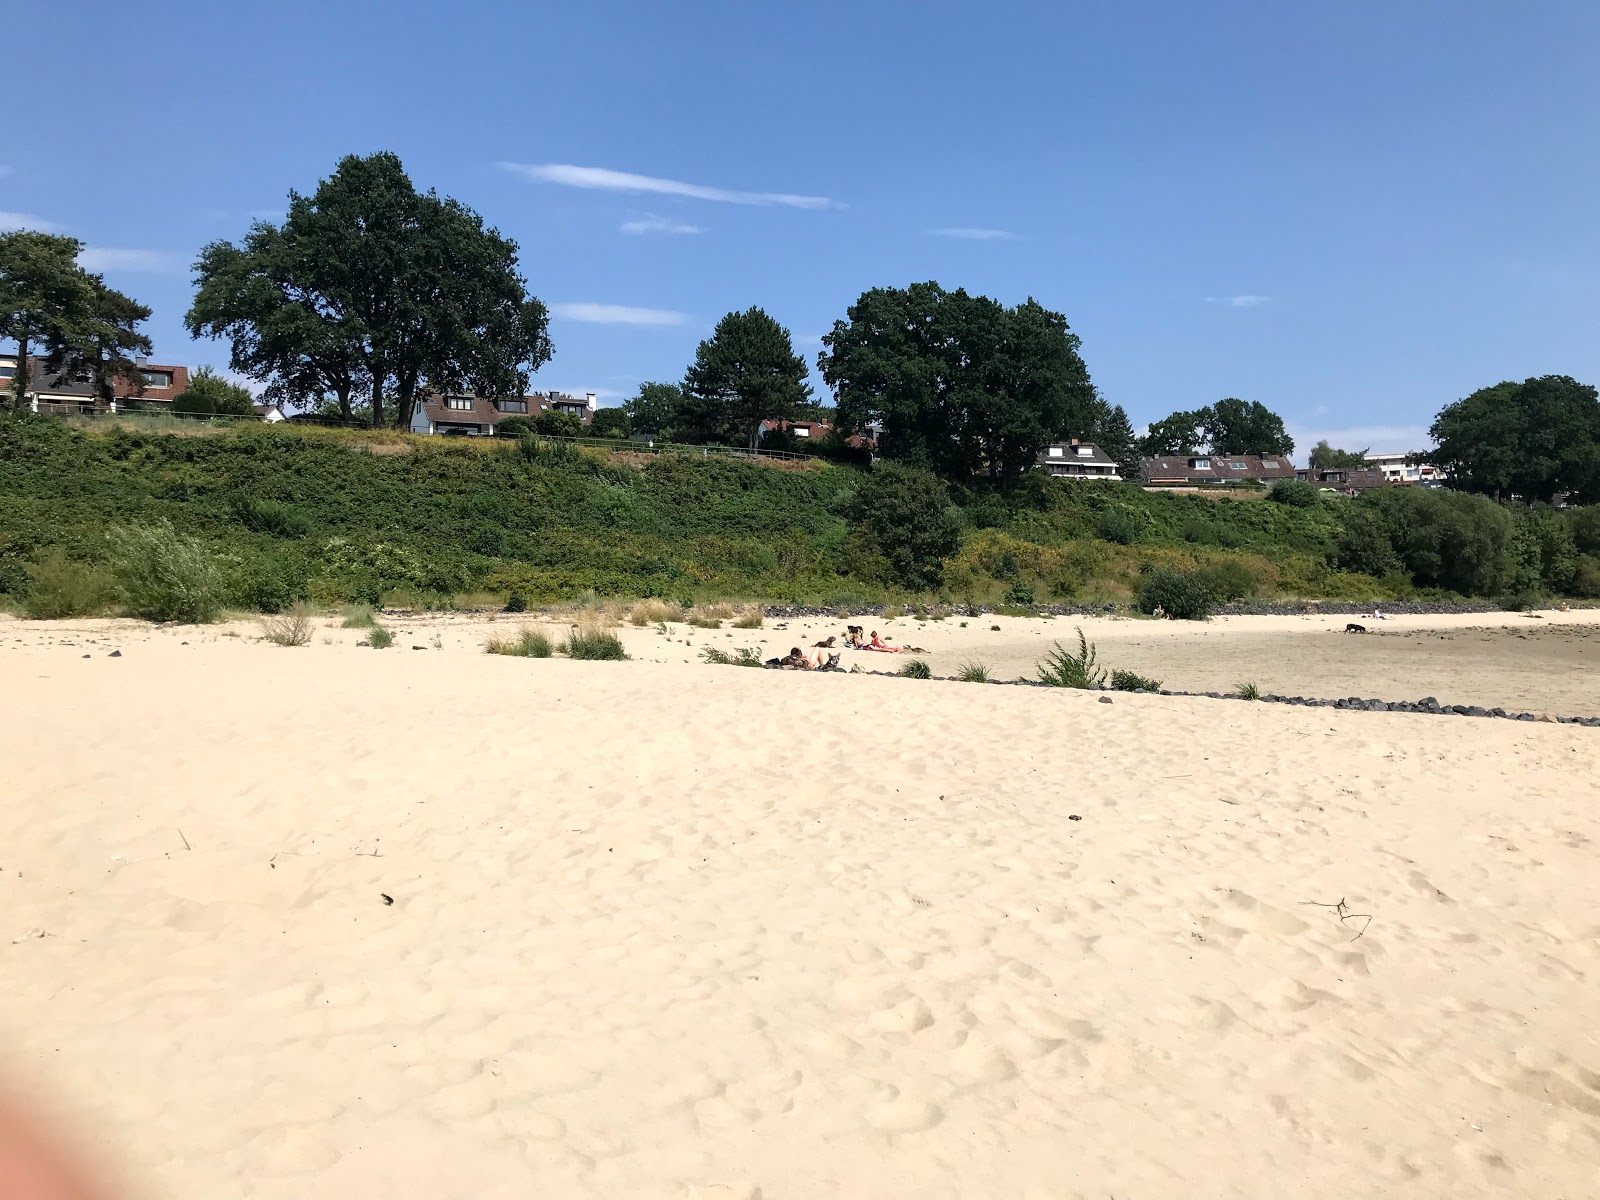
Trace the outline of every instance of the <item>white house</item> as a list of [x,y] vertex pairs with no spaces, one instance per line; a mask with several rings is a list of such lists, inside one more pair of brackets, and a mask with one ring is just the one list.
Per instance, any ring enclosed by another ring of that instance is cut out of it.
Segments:
[[1048,445],[1040,455],[1040,463],[1051,477],[1094,479],[1121,481],[1116,462],[1093,444],[1073,439],[1068,442]]
[[1407,452],[1367,454],[1364,460],[1371,468],[1382,471],[1386,480],[1392,483],[1407,483],[1425,485],[1443,483],[1446,477],[1445,473],[1433,464],[1425,463],[1409,464]]

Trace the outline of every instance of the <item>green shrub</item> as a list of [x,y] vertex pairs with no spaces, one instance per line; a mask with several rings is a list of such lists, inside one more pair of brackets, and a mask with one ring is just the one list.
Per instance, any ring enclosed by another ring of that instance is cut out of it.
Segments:
[[250,556],[229,571],[226,592],[228,605],[242,610],[271,614],[283,612],[308,596],[308,588],[302,565],[265,557]]
[[1257,589],[1256,577],[1240,563],[1234,560],[1225,560],[1208,565],[1196,572],[1196,576],[1211,594],[1215,604],[1222,604],[1253,595]]
[[1143,677],[1127,670],[1112,670],[1110,678],[1110,685],[1113,690],[1129,692],[1159,692],[1161,688],[1161,681]]
[[497,634],[490,637],[485,644],[485,651],[489,654],[536,658],[550,658],[554,652],[554,646],[550,638],[542,631],[524,626],[514,638]]
[[989,682],[990,672],[986,665],[975,661],[968,661],[958,669],[957,679],[964,682],[981,683]]
[[394,636],[389,630],[380,625],[375,624],[369,631],[366,637],[360,644],[376,649],[390,648],[394,643]]
[[525,612],[528,606],[526,599],[520,592],[514,590],[509,593],[504,609],[508,613],[518,613]]
[[264,639],[276,645],[287,647],[305,646],[311,642],[314,632],[313,612],[308,605],[295,604],[282,614],[265,616],[260,621]]
[[1243,682],[1238,685],[1235,694],[1240,699],[1250,701],[1257,701],[1261,699],[1261,693],[1257,685],[1252,682]]
[[849,510],[849,519],[888,565],[892,582],[919,589],[936,588],[943,580],[943,563],[960,545],[960,524],[944,483],[927,470],[879,461],[857,489]]
[[628,658],[621,640],[614,634],[607,631],[575,628],[561,648],[562,653],[575,660],[624,660]]
[[903,663],[897,673],[901,677],[917,679],[928,679],[932,677],[931,669],[926,661],[919,659],[911,659]]
[[169,521],[163,520],[150,526],[114,528],[110,536],[110,566],[127,610],[134,615],[162,622],[208,623],[216,618],[222,605],[223,579],[215,558],[200,542],[177,532]]
[[575,438],[582,436],[583,426],[580,418],[558,410],[553,409],[540,413],[533,421],[535,432],[546,437]]
[[1191,517],[1184,522],[1181,531],[1181,536],[1184,541],[1196,544],[1208,545],[1217,543],[1217,526],[1201,518]]
[[1076,654],[1070,653],[1059,641],[1039,664],[1039,681],[1047,686],[1082,689],[1095,689],[1103,685],[1106,675],[1105,669],[1098,667],[1096,649],[1077,628],[1079,648]]
[[1300,508],[1314,508],[1321,502],[1320,489],[1310,482],[1290,479],[1283,479],[1276,482],[1267,493],[1267,499],[1278,503]]
[[733,620],[733,627],[739,629],[749,629],[762,628],[764,621],[764,613],[760,608],[750,610],[741,614]]
[[1102,513],[1097,525],[1098,536],[1103,540],[1122,545],[1131,545],[1139,540],[1141,531],[1139,520],[1133,514],[1121,509],[1110,509]]
[[1151,615],[1160,607],[1168,617],[1181,620],[1204,620],[1209,618],[1215,605],[1213,591],[1199,572],[1188,572],[1156,567],[1144,575],[1139,586],[1137,604],[1140,611]]
[[300,538],[311,532],[311,522],[306,516],[288,504],[269,499],[259,499],[243,493],[235,493],[230,499],[230,510],[239,524],[252,531],[282,538]]
[[1516,522],[1509,511],[1482,497],[1448,490],[1399,487],[1367,491],[1346,506],[1344,531],[1339,542],[1339,565],[1381,577],[1395,566],[1403,566],[1418,587],[1432,587],[1472,596],[1499,595],[1513,581],[1518,565]]
[[502,419],[496,423],[494,428],[495,436],[500,437],[515,438],[536,433],[535,421],[526,415],[513,415]]
[[1571,594],[1583,598],[1600,598],[1600,556],[1586,554],[1579,557],[1570,586]]
[[1497,602],[1504,611],[1522,612],[1531,611],[1542,607],[1546,601],[1545,595],[1533,590],[1509,593],[1499,598]]
[[715,665],[726,665],[761,668],[765,665],[758,652],[746,647],[741,647],[730,653],[715,647],[706,647],[702,652],[702,658],[708,663]]
[[1008,590],[1005,597],[1005,602],[1010,605],[1019,606],[1032,606],[1035,602],[1035,595],[1031,586],[1023,580],[1018,580]]
[[114,584],[104,570],[93,565],[69,560],[60,550],[52,550],[27,568],[28,586],[22,598],[21,609],[24,616],[33,619],[56,619],[96,615],[108,608],[114,593]]

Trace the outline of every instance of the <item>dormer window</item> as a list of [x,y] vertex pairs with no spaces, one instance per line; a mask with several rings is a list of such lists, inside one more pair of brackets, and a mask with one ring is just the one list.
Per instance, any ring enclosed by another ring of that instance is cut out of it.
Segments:
[[1211,465],[1210,458],[1197,458],[1192,460],[1192,466],[1196,469],[1209,469]]
[[1228,467],[1233,470],[1248,470],[1248,464],[1243,462],[1228,462]]
[[1089,446],[1078,446],[1077,451],[1078,457],[1093,457],[1094,453],[1093,447]]
[[167,388],[172,387],[173,379],[173,372],[167,371],[146,369],[141,371],[141,376],[146,387]]
[[473,398],[469,396],[445,396],[444,401],[444,408],[455,410],[471,410],[473,406]]
[[520,413],[525,414],[527,410],[527,403],[525,399],[508,399],[499,401],[498,408],[501,413]]
[[1059,458],[1063,456],[1063,449],[1059,446],[1050,446],[1048,449],[1048,456],[1052,458]]

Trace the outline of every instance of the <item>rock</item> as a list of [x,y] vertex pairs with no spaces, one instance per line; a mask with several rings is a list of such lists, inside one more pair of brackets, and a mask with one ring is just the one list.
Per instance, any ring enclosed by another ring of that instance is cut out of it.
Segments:
[[1377,700],[1372,700],[1367,702],[1366,707],[1368,711],[1377,712],[1385,712],[1389,711],[1389,705],[1383,701]]
[[1515,719],[1519,721],[1535,721],[1537,718],[1531,713],[1524,712],[1517,715]]
[[1098,698],[1098,702],[1102,704],[1112,704],[1113,702],[1112,698],[1107,696],[1102,696]]
[[90,659],[93,655],[87,654],[80,656],[85,659]]
[[122,652],[119,650],[113,650],[109,655],[109,657],[117,658],[122,656]]
[[1474,717],[1486,717],[1490,715],[1488,711],[1480,706],[1467,706],[1466,715]]
[[1070,814],[1068,818],[1071,821],[1081,821],[1082,819],[1081,815],[1075,814]]

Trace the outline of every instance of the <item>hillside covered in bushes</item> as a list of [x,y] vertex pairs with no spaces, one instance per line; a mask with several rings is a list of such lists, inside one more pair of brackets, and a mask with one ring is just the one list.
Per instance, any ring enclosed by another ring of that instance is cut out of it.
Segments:
[[208,562],[224,605],[271,612],[302,598],[324,603],[502,604],[513,593],[529,604],[561,603],[583,595],[831,604],[917,599],[972,603],[1116,602],[1156,595],[1151,582],[1199,587],[1216,603],[1251,595],[1374,599],[1449,592],[1485,596],[1537,591],[1600,595],[1600,511],[1507,510],[1475,497],[1398,489],[1354,501],[1303,494],[1217,499],[1031,476],[1007,491],[956,491],[909,467],[787,466],[724,459],[616,454],[540,441],[484,442],[264,426],[167,433],[24,416],[0,418],[0,597],[17,606],[64,576],[97,603],[111,604],[119,586],[116,554],[132,531],[159,530]]

